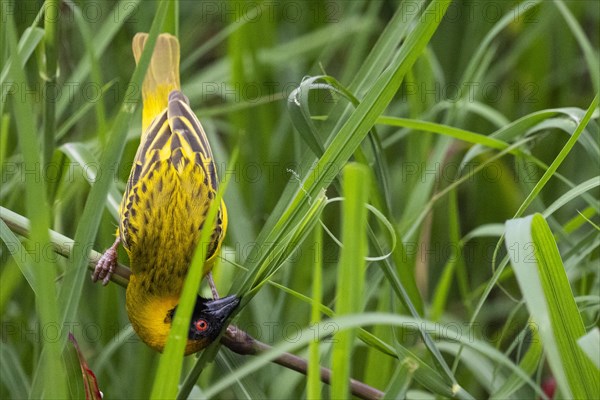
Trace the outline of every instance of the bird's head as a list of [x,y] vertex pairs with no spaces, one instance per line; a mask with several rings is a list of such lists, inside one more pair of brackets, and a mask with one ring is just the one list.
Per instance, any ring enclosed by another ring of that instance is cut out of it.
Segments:
[[209,300],[198,296],[196,302],[188,330],[188,338],[186,346],[186,354],[190,354],[196,352],[205,347],[217,338],[224,326],[225,322],[239,303],[240,299],[235,296],[230,296],[215,300]]
[[[230,296],[215,300],[205,299],[198,295],[188,329],[188,336],[185,351],[186,355],[194,353],[206,347],[215,340],[223,328],[226,321],[241,300],[235,296]],[[162,298],[158,299],[151,299],[143,304],[127,304],[129,318],[135,331],[144,342],[157,351],[162,352],[166,343],[177,308],[178,298]]]

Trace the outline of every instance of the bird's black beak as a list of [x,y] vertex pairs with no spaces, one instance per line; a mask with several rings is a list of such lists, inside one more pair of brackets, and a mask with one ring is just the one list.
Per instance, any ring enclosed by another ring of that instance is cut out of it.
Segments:
[[203,311],[211,315],[222,323],[227,319],[240,302],[240,299],[234,295],[229,296],[215,300],[208,300],[203,303]]

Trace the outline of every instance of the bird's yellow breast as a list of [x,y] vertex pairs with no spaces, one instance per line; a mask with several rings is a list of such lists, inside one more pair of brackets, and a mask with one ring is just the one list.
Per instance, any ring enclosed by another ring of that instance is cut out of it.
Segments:
[[204,179],[203,170],[192,163],[188,163],[178,168],[166,160],[158,164],[155,171],[142,178],[133,189],[133,196],[126,222],[126,248],[129,253],[133,275],[144,276],[141,283],[150,293],[161,294],[180,293],[182,283],[191,261],[210,202],[208,187],[202,183]]
[[179,303],[179,296],[161,296],[149,294],[142,286],[139,276],[132,275],[127,288],[126,299],[126,306],[128,315],[133,328],[141,339],[147,344],[155,350],[162,352],[170,331],[171,325],[171,321],[167,319],[170,311]]
[[[137,334],[145,343],[158,352],[162,352],[166,343],[171,328],[173,311],[179,302],[179,295],[151,295],[143,287],[139,276],[132,275],[127,288],[126,299],[126,308],[132,326]],[[198,351],[203,348],[208,344],[208,340],[187,340],[184,354],[188,355]]]

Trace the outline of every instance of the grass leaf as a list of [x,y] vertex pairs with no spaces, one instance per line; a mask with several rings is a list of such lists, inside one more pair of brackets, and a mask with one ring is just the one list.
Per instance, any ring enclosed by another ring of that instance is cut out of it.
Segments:
[[564,269],[562,261],[552,234],[543,216],[537,214],[530,217],[508,221],[506,227],[507,248],[513,267],[527,306],[538,328],[551,369],[558,383],[558,388],[565,397],[590,398],[600,391],[599,383],[597,379],[598,370],[584,354],[577,344],[577,339],[585,334],[585,329]]
[[[343,181],[344,193],[342,239],[343,246],[338,267],[336,314],[341,315],[357,313],[362,309],[367,250],[366,234],[367,230],[367,210],[365,206],[368,200],[369,176],[368,170],[364,166],[352,163],[345,167],[343,173]],[[356,334],[353,330],[338,332],[334,337],[332,360],[331,398],[349,398],[349,392],[348,382],[350,377],[353,342]]]

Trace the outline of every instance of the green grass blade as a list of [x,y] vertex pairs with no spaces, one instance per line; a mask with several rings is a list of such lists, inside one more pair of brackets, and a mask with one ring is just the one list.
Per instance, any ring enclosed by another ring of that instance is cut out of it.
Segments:
[[[321,226],[317,225],[314,229],[314,264],[312,276],[312,292],[311,325],[317,325],[321,320],[321,313],[320,306],[322,302],[322,275],[323,253],[323,235]],[[320,364],[319,341],[315,340],[309,343],[309,353],[307,379],[307,398],[313,399],[317,399],[321,397],[321,393],[322,385],[320,379]]]
[[7,257],[6,264],[4,268],[0,272],[0,312],[5,313],[8,309],[8,307],[13,297],[21,287],[24,277],[21,270],[14,259]]
[[600,330],[596,327],[576,341],[582,350],[597,369],[600,369]]
[[418,8],[424,7],[424,4],[418,5],[412,4],[409,8],[414,5],[416,9],[412,9],[409,14],[407,8],[399,7],[389,23],[388,23],[359,70],[350,84],[349,88],[360,96],[364,92],[375,82],[377,76],[382,73],[384,67],[392,60],[395,49],[400,45],[401,41],[405,38],[413,20],[418,14]]
[[169,33],[179,38],[179,0],[173,0],[169,2],[169,6],[167,12],[162,31],[163,32]]
[[414,373],[418,366],[410,359],[404,359],[401,363],[394,376],[382,399],[384,400],[389,399],[406,399],[408,390],[414,377]]
[[[380,390],[384,390],[391,380],[394,379],[393,375],[394,367],[397,363],[397,359],[400,359],[399,355],[394,354],[394,358],[383,352],[378,348],[370,344],[372,341],[366,341],[365,334],[366,330],[358,330],[357,337],[369,345],[368,353],[364,366],[365,370],[363,379],[365,383]],[[390,309],[391,303],[391,288],[387,285],[377,287],[378,302],[376,312],[385,312]],[[375,326],[369,335],[373,335],[373,337],[385,343],[394,343],[393,329],[386,326]],[[418,366],[424,363],[420,360],[414,364]],[[401,346],[396,345],[397,348]]]
[[590,120],[593,113],[597,110],[599,102],[599,95],[596,94],[585,114],[578,124],[572,135],[540,179],[539,180],[523,202],[515,214],[515,217],[522,215],[532,202],[539,194],[542,189],[552,177],[577,142],[581,134]]
[[54,134],[56,130],[56,105],[55,98],[51,93],[56,88],[57,82],[59,31],[59,24],[60,0],[46,0],[44,4],[44,26],[45,30],[44,43],[45,52],[43,76],[45,89],[47,94],[44,97],[44,105],[43,109],[44,125],[43,123],[44,133],[43,160],[45,166],[49,165],[54,149]]
[[[44,37],[44,29],[37,27],[27,28],[19,40],[18,48],[19,54],[19,59],[21,63],[21,67],[24,67],[27,62],[38,45]],[[12,59],[9,59],[2,69],[0,76],[0,87],[2,87],[2,98],[4,99],[10,87],[4,85],[8,76],[11,67]]]
[[[112,42],[117,34],[124,24],[128,21],[130,17],[135,17],[136,13],[139,9],[140,0],[122,0],[115,4],[111,12],[97,32],[93,39],[94,46],[93,49],[95,59],[102,59],[103,53]],[[73,72],[67,79],[68,82],[85,82],[86,78],[92,69],[89,59],[82,59],[75,68]],[[69,105],[69,96],[62,96],[57,103],[57,114],[58,118],[62,117]],[[132,99],[136,97],[133,95],[128,98]],[[131,81],[128,83],[132,84],[135,82]],[[156,14],[158,16],[158,9]]]
[[104,368],[108,368],[110,367],[105,365],[108,364],[111,356],[129,340],[135,337],[136,334],[131,325],[127,325],[120,331],[114,337],[105,347],[103,347],[102,351],[95,360],[94,367],[94,371],[96,374],[100,374]]
[[433,132],[457,139],[468,143],[477,144],[490,148],[502,150],[508,147],[508,143],[495,138],[446,125],[424,121],[405,118],[383,116],[378,119],[378,123],[384,125],[409,128],[418,131]]
[[[549,109],[535,112],[520,118],[514,121],[491,134],[488,139],[500,140],[507,142],[517,139],[520,136],[525,136],[532,129],[538,125],[543,123],[547,120],[558,116],[567,118],[572,121],[580,122],[584,115],[584,110],[573,108],[559,108],[557,109]],[[469,150],[463,159],[462,164],[463,166],[485,151],[481,146],[475,146]]]
[[[538,329],[534,323],[530,323],[529,327],[532,337],[528,341],[530,345],[522,359],[520,360],[519,365],[520,369],[527,373],[532,374],[535,372],[539,365],[540,360],[543,354],[542,342],[539,336]],[[490,397],[494,399],[502,400],[511,397],[513,393],[523,386],[526,382],[517,374],[513,373],[506,379],[504,383],[493,392]]]
[[600,62],[598,58],[598,49],[595,50],[590,42],[581,26],[574,17],[563,1],[559,0],[554,0],[554,3],[562,15],[582,50],[593,84],[595,92],[600,92]]
[[242,17],[228,25],[222,30],[211,36],[209,40],[194,50],[190,54],[186,55],[184,60],[181,63],[181,70],[183,71],[187,70],[203,56],[239,29],[256,18],[258,12],[260,12],[260,6],[250,8]]
[[533,8],[538,6],[543,1],[539,0],[533,0],[526,3],[522,3],[518,4],[513,8],[504,14],[502,18],[493,26],[485,36],[478,47],[474,55],[470,56],[470,61],[468,65],[464,70],[461,80],[462,83],[471,82],[479,82],[481,81],[476,79],[476,72],[478,68],[483,62],[484,57],[489,50],[494,39],[499,35],[502,30],[515,21],[515,16],[519,16],[522,18],[525,12],[529,11]]
[[20,270],[23,276],[27,281],[33,292],[37,294],[38,291],[36,281],[36,272],[32,267],[32,263],[27,259],[30,257],[26,249],[17,237],[8,227],[3,220],[0,220],[0,237],[8,249]]
[[[58,148],[58,150],[64,153],[71,161],[73,166],[83,172],[81,173],[92,186],[99,177],[97,171],[92,168],[85,168],[88,166],[94,166],[99,165],[99,161],[94,156],[87,148],[86,146],[79,142],[75,142],[73,143],[66,143]],[[122,196],[115,186],[111,187],[108,195],[106,207],[116,221],[119,219],[119,209]],[[99,168],[100,175],[102,170]]]
[[[448,297],[454,277],[458,276],[455,272],[458,268],[459,263],[463,263],[461,259],[462,255],[460,243],[460,228],[458,219],[459,211],[458,213],[457,196],[456,191],[452,191],[449,195],[448,217],[450,233],[450,237],[453,241],[451,244],[451,249],[448,256],[448,260],[445,265],[441,276],[436,287],[432,301],[430,315],[430,319],[436,321],[440,319],[443,313],[447,308],[447,303]],[[466,294],[466,288],[461,287],[463,295]]]
[[[30,104],[23,102],[17,97],[12,96],[15,119],[19,136],[19,143],[25,165],[30,171],[35,171],[35,174],[25,175],[25,184],[26,190],[25,203],[27,212],[31,221],[31,242],[38,245],[42,248],[49,243],[50,213],[46,198],[46,186],[44,180],[38,178],[42,175],[41,162],[39,152],[40,146]],[[32,391],[33,396],[44,394],[47,398],[63,398],[67,396],[67,389],[65,377],[65,368],[61,355],[61,343],[57,341],[42,341],[42,347],[48,356],[39,363],[35,372],[39,379],[34,379]],[[53,264],[38,253],[36,257],[29,258],[35,274],[35,280],[37,287],[36,305],[39,315],[39,321],[42,327],[51,326],[57,326],[60,332],[63,325],[59,323],[59,313],[56,298],[55,276]],[[8,21],[8,41],[13,61],[11,65],[9,74],[15,82],[25,89],[27,82],[21,60],[19,56],[15,25],[12,16]]]
[[[104,114],[103,107],[96,106],[95,102],[87,102],[64,121],[58,128],[56,133],[55,138],[58,141],[64,137],[75,124],[83,118],[83,117],[90,109],[95,108],[96,110],[97,119],[100,123],[104,118]],[[117,82],[116,80],[112,80],[104,85],[101,89],[101,96],[100,98],[104,99],[106,94]]]
[[535,214],[531,224],[531,233],[542,285],[550,314],[553,333],[558,346],[562,361],[573,395],[578,398],[583,397],[591,398],[600,393],[600,372],[584,354],[577,344],[577,340],[585,335],[585,327],[576,304],[554,237],[543,215]]
[[584,354],[575,341],[585,334],[585,329],[551,231],[542,215],[538,214],[530,217],[508,221],[506,227],[506,246],[525,301],[533,320],[537,324],[547,358],[560,390],[565,397],[592,398],[600,391],[598,376],[598,370]]
[[12,399],[24,399],[28,397],[30,387],[30,383],[21,364],[21,362],[18,355],[12,347],[2,345],[4,346],[0,346],[0,382],[7,388]]
[[[71,2],[67,2],[67,4],[71,9],[75,17],[76,22],[87,49],[89,61],[91,80],[99,85],[102,81],[102,76],[100,62],[95,53],[95,44],[92,37],[91,30],[86,19],[82,14],[81,9]],[[96,113],[97,128],[96,131],[98,132],[100,141],[103,145],[106,143],[106,135],[108,131],[106,119],[106,114],[103,101],[96,101],[85,104],[82,108],[85,109],[88,104],[94,106]],[[56,135],[57,140],[60,135]]]
[[[367,250],[366,232],[367,222],[367,210],[365,206],[368,200],[369,173],[365,166],[352,163],[345,167],[343,173],[344,202],[342,216],[342,237],[343,245],[338,266],[338,273],[336,297],[336,315],[342,315],[360,312],[363,306],[365,270]],[[351,372],[353,344],[356,334],[353,330],[339,332],[334,338],[332,361],[331,398],[349,398],[349,390],[348,383]]]
[[[30,28],[26,28],[19,40],[18,46],[19,58],[21,61],[21,67],[24,68],[27,62],[36,48],[44,37],[44,30],[35,26],[43,15],[42,8],[41,8]],[[12,60],[9,54],[6,54],[7,58],[3,65],[0,75],[0,109],[0,115],[3,119],[3,123],[8,116],[4,115],[4,110],[7,94],[12,93],[16,94],[20,91],[18,86],[13,82],[6,82],[8,77]],[[2,153],[6,151],[6,141],[8,137],[7,129],[3,129],[0,133],[2,137],[0,139],[0,158],[3,162],[4,156]],[[6,36],[6,27],[0,31],[0,37]],[[8,24],[2,24],[6,26]]]
[[[600,186],[600,181],[597,177],[593,177],[579,184],[563,194],[546,208],[543,212],[544,217],[550,216],[558,210],[565,205],[581,196],[585,193],[599,186]],[[600,202],[596,201],[594,204],[596,212],[600,212]]]

